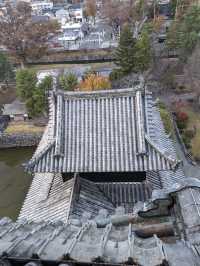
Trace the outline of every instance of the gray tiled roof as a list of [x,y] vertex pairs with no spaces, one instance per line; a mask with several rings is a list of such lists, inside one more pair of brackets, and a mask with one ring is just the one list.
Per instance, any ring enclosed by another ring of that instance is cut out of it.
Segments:
[[38,172],[116,172],[169,170],[174,168],[177,164],[177,159],[155,142],[151,136],[152,132],[159,130],[151,124],[152,109],[147,105],[153,101],[149,92],[145,94],[140,90],[130,89],[123,90],[115,90],[85,93],[78,92],[58,93],[51,99],[51,110],[55,110],[50,113],[51,130],[53,131],[52,137],[42,151],[33,157],[27,166],[29,171]]
[[98,214],[100,209],[106,209],[109,213],[113,213],[114,208],[118,206],[124,206],[126,213],[132,212],[135,203],[139,201],[144,202],[150,198],[152,193],[151,184],[147,182],[107,183],[95,183],[75,175],[75,177],[63,183],[62,178],[60,174],[40,174],[36,173],[34,177],[33,181],[19,215],[19,219],[26,219],[30,221],[40,222],[41,220],[48,221],[57,221],[68,222],[71,217],[81,217],[84,212],[86,212],[92,217]]
[[97,185],[99,188],[115,206],[122,206],[126,209],[125,210],[126,213],[130,212],[131,213],[136,202],[144,202],[148,200],[151,196],[152,192],[152,188],[150,183],[146,182],[125,182],[121,183],[119,182],[117,183],[98,183]]
[[[87,180],[81,178],[75,177],[65,182],[63,182],[60,174],[40,174],[36,173],[34,177],[33,182],[30,188],[24,203],[20,212],[19,219],[26,219],[30,221],[40,222],[41,221],[49,221],[53,222],[60,221],[67,223],[71,216],[76,217],[80,217],[83,212],[87,212],[92,217],[98,214],[99,209],[106,209],[110,213],[112,213],[114,209],[114,205],[107,198],[99,189],[96,184]],[[47,185],[48,181],[50,186]]]
[[[30,261],[33,254],[38,254],[41,263],[46,260],[45,265],[54,265],[53,262],[62,260],[62,258],[77,263],[90,263],[99,258],[106,264],[112,265],[117,264],[123,264],[131,259],[139,265],[148,266],[168,265],[175,266],[195,266],[200,265],[199,245],[200,241],[200,235],[199,231],[200,225],[199,215],[200,183],[199,179],[192,179],[188,178],[178,183],[175,183],[167,189],[162,189],[155,192],[149,201],[142,204],[138,203],[130,214],[125,214],[123,206],[115,209],[111,206],[112,214],[110,215],[108,210],[102,209],[96,210],[93,216],[88,216],[83,207],[78,218],[73,216],[68,222],[57,221],[37,221],[22,219],[22,217],[14,224],[10,219],[6,218],[0,219],[0,254],[5,253],[0,259],[0,263],[2,266],[2,260],[7,258],[26,260]],[[92,189],[92,182],[81,179],[79,187],[85,186],[84,191],[89,185]],[[81,192],[76,194],[83,198],[83,202],[87,203],[87,200]],[[92,208],[95,211],[95,205],[103,203],[104,200],[96,202]],[[93,187],[92,191],[94,195],[89,195],[94,197],[98,190]],[[83,185],[82,181],[87,183]],[[20,265],[16,263],[12,265]],[[171,211],[175,208],[176,211]]]

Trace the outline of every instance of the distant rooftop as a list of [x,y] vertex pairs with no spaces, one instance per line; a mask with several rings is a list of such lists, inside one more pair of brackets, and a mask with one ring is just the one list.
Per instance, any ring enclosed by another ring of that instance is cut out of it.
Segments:
[[35,23],[41,22],[45,22],[49,21],[49,16],[45,15],[32,15],[32,21]]
[[8,104],[5,104],[4,107],[3,111],[3,115],[22,115],[27,114],[27,112],[26,108],[25,103],[23,103],[19,100],[18,99],[14,100],[12,103]]
[[82,8],[82,5],[79,3],[75,4],[73,4],[69,6],[69,10],[76,10]]

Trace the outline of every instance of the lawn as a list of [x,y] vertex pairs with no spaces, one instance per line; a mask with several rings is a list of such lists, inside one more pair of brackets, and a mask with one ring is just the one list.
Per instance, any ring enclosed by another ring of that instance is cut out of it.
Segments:
[[42,133],[44,131],[44,127],[42,127],[36,126],[30,123],[31,122],[25,122],[21,121],[19,122],[10,122],[8,126],[5,131],[5,133],[13,134],[24,133]]

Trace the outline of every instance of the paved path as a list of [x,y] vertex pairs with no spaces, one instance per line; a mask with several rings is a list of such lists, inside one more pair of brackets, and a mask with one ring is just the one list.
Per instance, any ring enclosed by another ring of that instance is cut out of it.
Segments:
[[182,150],[182,149],[181,145],[179,141],[176,136],[174,143],[176,150],[178,158],[183,162],[183,170],[186,177],[199,178],[200,180],[200,167],[198,166],[196,166],[189,162],[184,153]]

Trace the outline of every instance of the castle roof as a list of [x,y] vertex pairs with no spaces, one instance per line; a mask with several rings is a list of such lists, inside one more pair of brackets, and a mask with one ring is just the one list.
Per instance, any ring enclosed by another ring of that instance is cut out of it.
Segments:
[[1,265],[8,265],[7,260],[13,265],[24,265],[28,262],[33,261],[38,265],[65,265],[75,265],[79,264],[96,265],[127,265],[131,265],[154,266],[162,265],[183,266],[200,265],[200,234],[199,230],[200,226],[199,211],[200,181],[197,179],[186,178],[178,183],[174,183],[170,188],[155,191],[150,200],[144,204],[141,203],[136,205],[131,213],[126,214],[123,207],[117,207],[111,215],[107,209],[101,209],[92,217],[88,215],[87,211],[82,213],[80,217],[71,217],[70,221],[64,222],[61,220],[47,220],[33,221],[20,218],[15,224],[8,218],[0,218],[0,254],[2,254],[0,261]]
[[97,172],[124,172],[147,171],[171,170],[176,168],[178,162],[174,156],[169,150],[160,145],[157,139],[159,128],[152,122],[153,112],[153,104],[151,93],[142,91],[139,87],[126,89],[101,91],[93,92],[58,92],[50,97],[50,106],[49,129],[46,135],[46,144],[38,153],[38,150],[27,165],[27,169],[32,172],[44,172],[71,173],[78,172],[82,173]]

